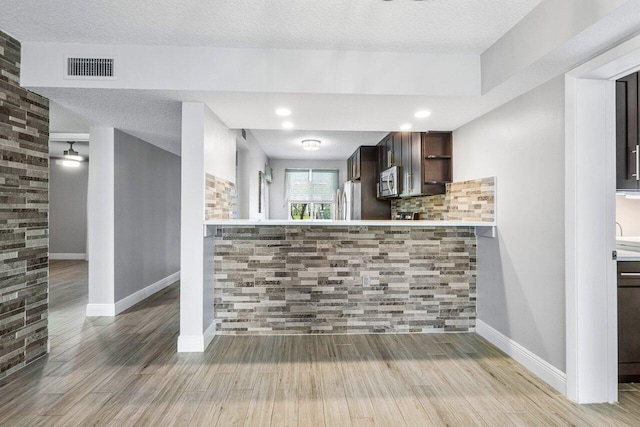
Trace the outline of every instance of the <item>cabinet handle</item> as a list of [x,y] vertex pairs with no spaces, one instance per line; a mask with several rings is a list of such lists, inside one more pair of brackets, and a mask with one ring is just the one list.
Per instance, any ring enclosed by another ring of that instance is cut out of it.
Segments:
[[621,275],[619,276],[624,277],[640,277],[640,273],[625,273],[623,272],[619,274]]
[[636,176],[636,181],[640,181],[640,145],[636,145],[636,152],[635,150],[636,158],[636,171],[635,178]]

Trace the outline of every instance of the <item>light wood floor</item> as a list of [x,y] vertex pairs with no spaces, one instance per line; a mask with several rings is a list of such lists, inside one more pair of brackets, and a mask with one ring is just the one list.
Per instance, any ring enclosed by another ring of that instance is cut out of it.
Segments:
[[305,426],[427,426],[431,425],[470,426],[640,425],[640,388],[626,385],[620,393],[620,405],[575,406],[475,334],[266,337],[217,337],[205,354],[177,354],[175,350],[178,331],[178,285],[174,285],[114,319],[106,318],[85,319],[86,289],[86,263],[74,261],[51,262],[51,355],[0,382],[0,426],[35,425],[102,425]]

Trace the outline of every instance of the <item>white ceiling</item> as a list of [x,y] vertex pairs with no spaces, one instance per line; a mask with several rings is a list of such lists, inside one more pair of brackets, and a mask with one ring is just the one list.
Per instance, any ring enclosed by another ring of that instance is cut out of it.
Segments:
[[3,0],[0,28],[22,41],[157,45],[352,50],[410,52],[480,54],[531,11],[542,0],[431,0],[427,1],[337,0],[300,1],[284,0],[165,0],[161,1],[133,0],[86,1],[68,0],[45,1],[37,0]]
[[[312,159],[335,160],[345,160],[361,145],[375,145],[389,132],[379,132],[311,131],[289,130],[252,130],[252,132],[267,155],[273,159]],[[321,141],[320,150],[316,151],[303,150],[301,141],[306,139],[316,139]]]

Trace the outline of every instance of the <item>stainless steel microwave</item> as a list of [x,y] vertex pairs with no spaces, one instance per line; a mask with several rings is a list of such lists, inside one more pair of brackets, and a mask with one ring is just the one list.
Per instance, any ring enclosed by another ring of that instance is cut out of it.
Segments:
[[399,197],[401,191],[399,178],[400,174],[400,167],[394,166],[380,173],[380,197],[385,198],[395,197]]

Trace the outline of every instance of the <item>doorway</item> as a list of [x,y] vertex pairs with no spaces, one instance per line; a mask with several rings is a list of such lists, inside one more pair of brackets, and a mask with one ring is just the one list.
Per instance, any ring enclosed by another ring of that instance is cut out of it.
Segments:
[[618,364],[616,263],[614,252],[616,248],[616,205],[615,201],[616,171],[615,80],[640,68],[640,37],[635,37],[567,73],[565,77],[566,102],[565,117],[566,140],[565,147],[565,236],[567,346],[567,397],[579,403],[614,402],[618,401]]

